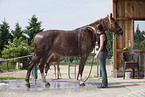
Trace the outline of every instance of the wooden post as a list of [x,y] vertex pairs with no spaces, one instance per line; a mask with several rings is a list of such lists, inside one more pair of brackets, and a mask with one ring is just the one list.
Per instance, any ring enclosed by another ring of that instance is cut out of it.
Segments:
[[[114,38],[113,43],[113,60],[114,64],[113,65],[114,73],[114,77],[117,77],[117,42],[116,37],[118,36],[114,35],[113,36],[113,40]],[[116,19],[117,9],[116,11],[117,5],[117,1],[113,0],[113,18]]]

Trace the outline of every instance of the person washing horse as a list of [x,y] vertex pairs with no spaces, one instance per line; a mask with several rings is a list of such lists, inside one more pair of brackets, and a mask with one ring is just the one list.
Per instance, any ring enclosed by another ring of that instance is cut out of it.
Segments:
[[[41,32],[40,32],[35,36],[34,41],[34,51],[35,55],[33,59],[29,64],[29,65],[25,79],[27,88],[30,88],[30,75],[33,67],[39,62],[40,62],[40,70],[43,83],[44,81],[45,86],[49,86],[50,84],[50,83],[46,81],[46,78],[44,74],[44,65],[46,61],[47,57],[50,52],[53,52],[58,55],[63,56],[69,56],[67,57],[74,56],[80,56],[80,62],[79,66],[78,75],[77,77],[79,81],[79,84],[80,86],[85,85],[83,80],[82,79],[83,72],[86,61],[89,55],[92,51],[95,46],[96,39],[97,29],[95,29],[97,24],[101,23],[103,26],[100,31],[102,33],[104,28],[105,31],[110,31],[116,33],[114,34],[122,35],[123,33],[122,29],[118,24],[116,20],[112,17],[112,14],[110,14],[110,16],[105,17],[90,24],[73,30],[68,31],[64,30],[49,30]],[[102,50],[99,50],[102,57],[107,56],[107,54],[101,54],[102,52],[100,51],[105,49],[103,47],[102,49],[102,44],[104,45],[106,44],[105,35],[106,34],[101,34],[100,37],[100,49]],[[103,82],[103,86],[106,87],[108,86],[107,78],[107,74],[106,76],[104,72],[103,75],[104,78]],[[102,66],[103,70],[102,70],[103,72],[106,71],[106,68]],[[93,29],[91,30],[85,29],[87,28]],[[106,58],[105,59],[101,59],[101,60],[105,60]],[[96,58],[98,55],[97,53],[97,55]],[[105,80],[106,78],[106,82]]]
[[107,88],[108,86],[107,74],[106,69],[106,58],[108,54],[106,46],[107,46],[107,38],[104,30],[102,25],[100,24],[99,23],[96,27],[98,28],[97,31],[98,36],[97,34],[98,37],[97,42],[98,40],[99,49],[97,53],[94,58],[94,60],[96,60],[98,56],[100,62],[100,66],[102,73],[103,81],[102,79],[102,83],[99,87],[98,85],[98,88]]

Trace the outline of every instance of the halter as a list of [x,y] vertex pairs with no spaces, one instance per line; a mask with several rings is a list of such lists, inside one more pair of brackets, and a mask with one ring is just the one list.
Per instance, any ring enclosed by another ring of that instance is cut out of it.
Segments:
[[[117,30],[118,29],[114,27],[114,24],[113,26],[109,16],[108,17],[111,27],[111,29],[112,31],[112,27]],[[115,38],[115,34],[117,33],[114,33],[114,36],[113,41]]]
[[113,26],[115,25],[112,25],[112,23],[110,19],[110,17],[108,17],[111,27],[111,31],[112,29],[112,27],[117,30],[118,29]]

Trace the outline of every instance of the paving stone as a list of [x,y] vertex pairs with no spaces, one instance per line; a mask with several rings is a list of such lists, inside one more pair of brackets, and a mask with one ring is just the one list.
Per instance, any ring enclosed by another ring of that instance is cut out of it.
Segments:
[[[35,85],[35,80],[33,79],[30,80],[31,84],[31,88],[29,89],[25,86],[25,82],[24,79],[10,80],[0,80],[0,97],[145,97],[145,79],[131,79],[123,80],[123,78],[114,78],[110,76],[112,75],[108,75],[109,87],[110,88],[102,88],[104,89],[97,88],[97,85],[102,83],[101,82],[99,79],[100,78],[89,78],[87,82],[85,82],[86,86],[79,86],[78,81],[75,79],[69,79],[66,71],[64,70],[68,68],[67,67],[63,67],[61,70],[63,76],[62,79],[56,80],[51,80],[54,78],[54,74],[52,70],[51,72],[53,73],[48,72],[50,73],[51,77],[47,77],[47,81],[49,81],[51,85],[50,87],[45,87],[45,86],[41,80],[41,78],[40,74],[38,75],[39,77],[37,81],[36,82],[37,84]],[[26,71],[22,71],[18,70],[19,71],[4,73],[0,74],[0,77],[7,77],[5,76],[12,77],[22,77],[22,74],[24,78],[25,77]],[[96,74],[95,70],[93,74],[92,72],[92,76]],[[108,72],[112,70],[108,69],[111,67],[107,68]],[[86,76],[88,75],[87,71],[85,71]]]

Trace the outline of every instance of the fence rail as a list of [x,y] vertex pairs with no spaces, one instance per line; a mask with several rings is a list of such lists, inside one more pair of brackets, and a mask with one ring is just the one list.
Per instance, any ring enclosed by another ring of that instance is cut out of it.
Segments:
[[17,59],[19,59],[32,56],[33,55],[29,55],[25,56],[19,57],[7,59],[0,60],[1,61],[7,61]]
[[[23,68],[26,69],[27,69],[29,61],[31,61],[31,58],[30,57],[32,57],[32,55],[26,55],[28,56],[15,57],[17,58],[4,59],[0,60],[0,71],[1,69],[5,70],[14,69],[18,66],[16,66],[16,59],[17,61],[17,62],[22,63],[23,63]],[[59,65],[68,65],[69,67],[68,69],[72,69],[70,67],[71,67],[75,65],[75,66],[78,65],[79,65],[80,61],[79,57],[76,61],[76,58],[73,62],[69,62],[67,57],[64,58],[63,56],[62,59],[65,59],[59,63],[61,64]],[[106,61],[106,65],[112,65],[113,68],[113,59],[107,59]],[[91,65],[92,57],[93,56],[89,56],[88,61],[87,59],[86,65]],[[95,61],[94,62],[95,67],[97,64],[97,73],[98,75],[100,70],[98,66],[99,64],[99,62]],[[3,64],[3,66],[5,67],[1,68]],[[76,72],[75,70],[74,73]],[[15,59],[15,63],[14,61]],[[29,56],[29,59],[28,58]],[[20,64],[19,65],[20,67]]]
[[[9,58],[9,59],[0,59],[0,71],[3,71],[3,70],[15,69],[16,62],[15,62],[16,60],[19,62],[21,58],[21,62],[20,63],[22,63],[23,66],[24,68],[27,67],[26,64],[28,64],[28,62],[29,60],[25,58],[32,57],[32,55],[22,56],[21,57],[16,57],[16,58]],[[25,65],[24,65],[25,62]],[[17,64],[20,65],[20,64]],[[18,67],[18,66],[17,66]],[[19,67],[20,67],[20,66]]]

